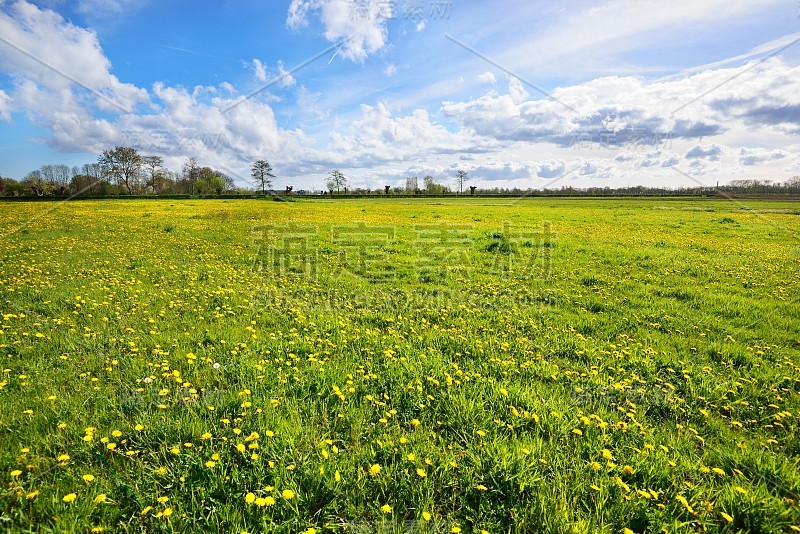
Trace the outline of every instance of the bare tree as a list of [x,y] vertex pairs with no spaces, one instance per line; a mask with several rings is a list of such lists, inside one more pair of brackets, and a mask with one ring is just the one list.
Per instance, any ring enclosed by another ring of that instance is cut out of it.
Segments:
[[271,166],[267,160],[258,160],[253,163],[251,175],[256,185],[261,186],[262,194],[266,194],[266,190],[268,187],[272,188],[272,180],[276,177]]
[[154,195],[157,191],[158,182],[160,182],[163,175],[163,157],[152,155],[143,157],[143,164],[148,176],[146,187],[150,187]]
[[332,193],[334,190],[338,193],[339,191],[347,186],[347,180],[343,173],[342,173],[337,169],[330,171],[329,176],[327,183],[328,188]]
[[456,179],[456,183],[459,188],[459,194],[463,194],[463,188],[465,183],[469,180],[467,171],[461,170],[457,170]]
[[195,157],[190,157],[184,164],[182,170],[183,178],[189,182],[191,186],[191,194],[194,195],[195,193],[195,185],[200,176],[200,167]]

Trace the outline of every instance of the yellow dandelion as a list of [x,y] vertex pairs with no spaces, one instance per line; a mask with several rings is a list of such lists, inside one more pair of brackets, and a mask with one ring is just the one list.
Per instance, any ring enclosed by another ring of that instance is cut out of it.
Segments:
[[69,493],[62,498],[62,501],[66,503],[72,503],[77,497],[78,496],[74,493]]

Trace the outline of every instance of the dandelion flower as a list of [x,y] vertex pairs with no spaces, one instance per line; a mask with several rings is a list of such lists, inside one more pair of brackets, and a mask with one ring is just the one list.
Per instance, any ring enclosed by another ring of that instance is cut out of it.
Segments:
[[74,493],[69,493],[62,498],[62,501],[66,503],[72,503],[77,497],[78,496]]
[[252,504],[256,499],[255,495],[251,492],[248,492],[245,497],[245,501],[250,504]]
[[93,499],[94,503],[98,504],[105,503],[108,496],[104,493],[100,493],[102,494],[99,494]]
[[291,490],[287,489],[283,490],[281,494],[284,499],[288,501],[289,500],[293,499],[295,496],[295,492]]
[[95,479],[94,475],[90,474],[84,474],[82,477],[83,480],[88,483],[94,481]]
[[381,511],[385,514],[391,514],[392,512],[392,507],[390,506],[391,505],[385,504],[381,507]]
[[376,476],[380,473],[381,469],[381,466],[377,464],[373,464],[370,468],[369,471],[372,476]]

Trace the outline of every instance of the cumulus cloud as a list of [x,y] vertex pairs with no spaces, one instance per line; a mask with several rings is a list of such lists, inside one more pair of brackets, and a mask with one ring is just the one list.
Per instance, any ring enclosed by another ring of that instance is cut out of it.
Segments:
[[478,75],[476,78],[479,82],[484,83],[492,84],[496,83],[496,77],[491,71],[487,71]]
[[685,158],[690,159],[709,159],[716,162],[724,152],[724,148],[722,146],[715,144],[711,145],[698,145],[693,147],[686,152]]
[[739,67],[699,73],[676,80],[648,80],[637,77],[603,77],[582,84],[554,89],[551,99],[530,99],[519,79],[511,78],[508,93],[501,94],[493,90],[483,96],[467,101],[442,103],[442,111],[450,118],[479,135],[509,141],[543,141],[569,147],[579,141],[623,147],[632,144],[658,146],[670,139],[689,139],[719,135],[735,127],[758,126],[789,133],[800,130],[800,94],[796,90],[795,80],[800,77],[800,68],[790,66],[776,58],[759,63],[752,62]]
[[[507,87],[499,86],[492,70],[477,75],[477,82],[489,85],[482,96],[441,103],[441,114],[423,109],[399,110],[386,101],[369,102],[349,115],[335,117],[330,128],[311,125],[317,136],[309,138],[303,130],[282,128],[266,98],[245,99],[231,83],[186,88],[159,82],[145,89],[116,79],[93,31],[77,27],[57,14],[23,1],[5,5],[0,1],[0,34],[24,50],[35,50],[52,65],[48,68],[14,47],[0,43],[0,71],[13,77],[13,84],[0,93],[0,120],[10,120],[12,112],[24,111],[34,124],[50,132],[47,142],[59,150],[96,153],[115,144],[133,146],[145,153],[162,155],[174,169],[189,155],[232,175],[247,168],[254,158],[279,155],[274,163],[281,176],[300,179],[338,167],[368,186],[371,180],[402,180],[407,175],[434,175],[439,181],[451,179],[455,168],[467,169],[477,181],[535,187],[565,179],[581,185],[616,177],[618,184],[655,176],[672,182],[677,174],[670,168],[681,165],[695,177],[726,171],[726,176],[742,174],[756,165],[798,169],[790,145],[777,150],[781,137],[800,133],[800,94],[795,89],[800,70],[776,58],[735,68],[716,68],[668,79],[610,76],[552,90],[553,100],[532,93],[518,78],[508,77]],[[338,54],[358,62],[386,45],[387,2],[373,2],[365,18],[352,17],[353,2],[328,0],[293,0],[286,21],[293,29],[319,23],[330,41],[350,38]],[[300,87],[282,105],[296,104],[301,123],[331,116],[335,98]],[[257,59],[243,63],[260,83],[292,88],[297,82],[280,61],[273,65]],[[743,147],[742,133],[768,133],[770,148]],[[383,74],[396,76],[397,66],[386,61]]]
[[562,160],[547,160],[536,163],[536,175],[541,178],[550,179],[562,177],[566,171],[566,162]]
[[769,150],[758,148],[750,148],[742,147],[739,152],[739,156],[738,160],[740,164],[747,166],[759,165],[766,162],[780,160],[787,157],[788,153],[783,150],[778,149],[774,150]]
[[58,14],[50,10],[43,10],[23,0],[10,5],[8,11],[0,11],[0,34],[5,38],[0,43],[0,70],[16,78],[33,81],[41,88],[55,92],[87,90],[98,106],[107,111],[131,111],[139,104],[148,102],[147,91],[121,81],[110,72],[111,64],[102,51],[96,35],[93,31],[78,27],[66,21]]
[[324,28],[325,38],[331,42],[343,42],[338,54],[347,59],[358,61],[362,61],[385,46],[388,34],[387,21],[392,18],[392,2],[355,2],[351,0],[292,0],[287,15],[287,26],[292,29],[308,27],[310,15],[317,15]]

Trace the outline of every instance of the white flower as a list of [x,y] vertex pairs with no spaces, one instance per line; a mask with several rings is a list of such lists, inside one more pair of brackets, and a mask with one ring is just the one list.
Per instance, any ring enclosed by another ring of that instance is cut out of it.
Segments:
[[143,381],[148,384],[152,382],[152,379],[149,377],[145,377]]
[[220,370],[221,365],[218,363],[214,363],[213,366],[213,368],[218,370],[219,368]]

